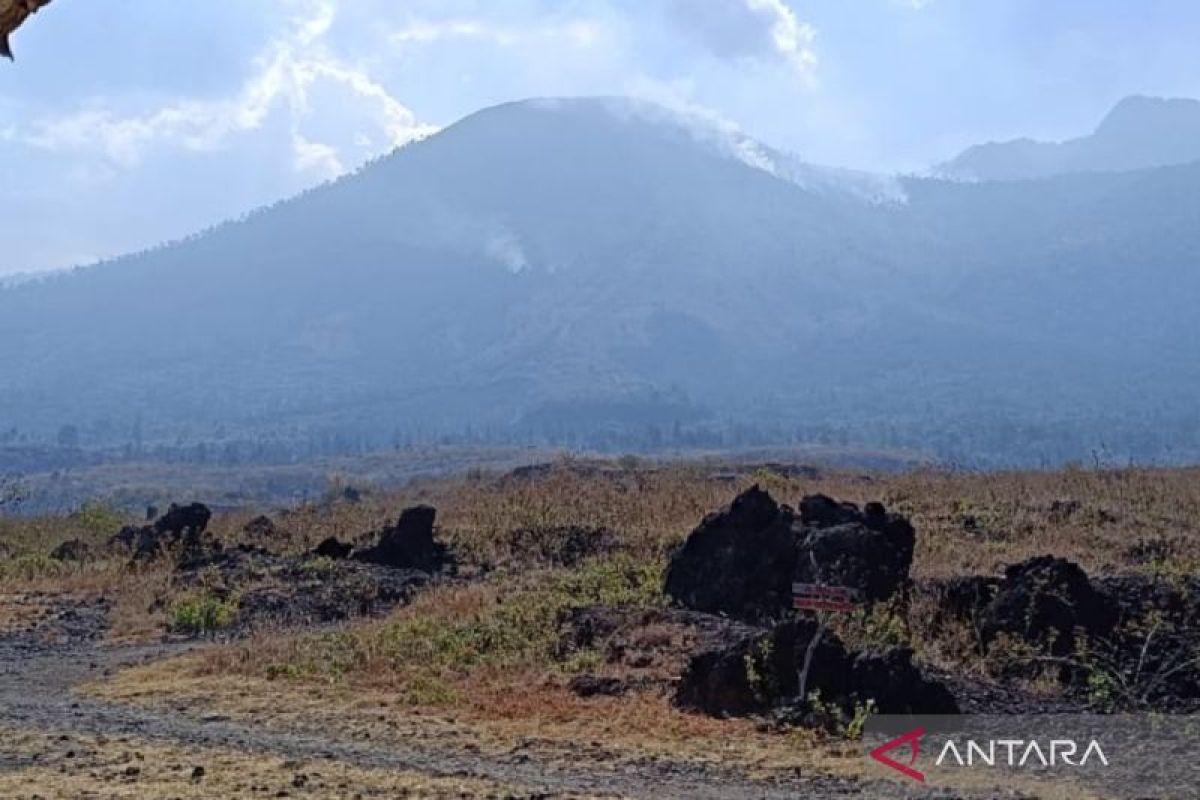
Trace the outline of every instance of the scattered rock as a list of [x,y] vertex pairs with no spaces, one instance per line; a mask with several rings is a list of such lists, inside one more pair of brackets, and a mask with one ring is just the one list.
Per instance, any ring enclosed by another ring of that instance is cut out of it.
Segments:
[[270,540],[278,537],[279,532],[273,520],[269,517],[264,515],[260,515],[249,521],[243,528],[243,533],[250,538],[257,540]]
[[[280,559],[252,559],[238,567],[227,566],[222,574],[227,585],[242,587],[235,627],[243,632],[264,626],[287,626],[321,624],[381,614],[408,603],[419,590],[429,584],[431,578],[426,572],[385,567],[349,560],[335,561],[329,571],[317,575],[305,567],[306,558]],[[256,581],[254,575],[265,571],[270,573],[270,581]]]
[[671,559],[665,582],[665,592],[680,604],[697,611],[728,614],[738,619],[757,620],[774,618],[791,605],[791,585],[796,564],[798,531],[793,527],[794,517],[792,510],[775,502],[768,493],[755,486],[738,496],[729,507],[705,518]]
[[618,678],[608,677],[600,677],[592,675],[583,675],[573,678],[569,683],[569,689],[579,697],[588,698],[600,696],[615,697],[625,694],[629,689],[628,683]]
[[761,635],[763,630],[727,618],[678,608],[639,610],[592,606],[575,611],[563,622],[560,641],[556,649],[557,657],[564,659],[578,652],[595,649],[600,652],[606,664],[622,668],[622,674],[636,678],[638,686],[667,688],[683,673],[691,659],[699,652],[723,648],[753,635]]
[[1135,564],[1144,565],[1169,562],[1176,554],[1176,547],[1172,542],[1162,537],[1150,539],[1141,539],[1125,550],[1125,557]]
[[404,511],[396,525],[382,530],[377,546],[352,553],[355,559],[366,562],[399,569],[414,569],[434,573],[448,562],[446,548],[435,541],[433,535],[436,510],[429,506],[418,506]]
[[92,552],[90,547],[85,543],[79,540],[70,540],[62,543],[53,550],[50,557],[57,561],[64,562],[83,563],[92,560]]
[[178,540],[186,534],[191,534],[197,536],[204,533],[212,516],[210,509],[201,503],[193,503],[185,506],[172,504],[167,513],[158,519],[154,524],[154,528],[158,533],[171,536],[173,540]]
[[322,541],[312,552],[313,556],[329,558],[336,560],[342,560],[349,557],[353,549],[353,545],[342,542],[335,537],[331,536]]

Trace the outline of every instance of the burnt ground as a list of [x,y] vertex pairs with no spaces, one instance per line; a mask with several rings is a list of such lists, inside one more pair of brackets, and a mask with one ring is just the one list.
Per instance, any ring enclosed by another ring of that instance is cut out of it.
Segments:
[[[774,774],[765,779],[717,764],[648,759],[616,769],[581,743],[577,751],[546,760],[526,750],[490,756],[452,742],[384,745],[346,739],[326,730],[281,730],[238,723],[222,716],[191,709],[159,711],[96,700],[76,691],[80,685],[127,667],[179,654],[198,645],[170,642],[111,647],[103,641],[109,609],[105,601],[62,596],[32,596],[6,599],[18,611],[17,622],[0,631],[0,727],[27,735],[45,735],[32,750],[0,746],[0,779],[41,764],[56,764],[58,772],[81,770],[95,779],[95,764],[74,755],[81,735],[100,741],[134,741],[182,748],[202,771],[206,754],[219,749],[300,763],[335,764],[484,780],[510,788],[495,797],[568,797],[597,796],[739,800],[785,798],[871,798],[887,796],[893,785],[844,777],[810,774]],[[898,795],[909,797],[1015,797],[1020,795],[990,790],[981,794],[934,793]],[[295,786],[281,795],[320,797],[344,796],[312,786]],[[136,787],[138,767],[119,772],[122,785]],[[35,782],[22,797],[53,797]],[[155,794],[90,794],[94,796],[159,796]]]

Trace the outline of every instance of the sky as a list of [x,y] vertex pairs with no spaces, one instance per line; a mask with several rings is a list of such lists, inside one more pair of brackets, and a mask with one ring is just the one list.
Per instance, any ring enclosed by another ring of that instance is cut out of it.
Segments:
[[1200,5],[1192,0],[1077,0],[338,0],[55,0],[13,36],[16,63],[0,63],[0,198],[9,212],[0,218],[0,276],[84,264],[178,238],[336,177],[408,141],[429,135],[482,107],[532,96],[631,95],[734,123],[748,134],[814,163],[888,172],[918,172],[976,143],[1025,136],[1056,140],[1088,133],[1118,100],[1130,94],[1200,97]]

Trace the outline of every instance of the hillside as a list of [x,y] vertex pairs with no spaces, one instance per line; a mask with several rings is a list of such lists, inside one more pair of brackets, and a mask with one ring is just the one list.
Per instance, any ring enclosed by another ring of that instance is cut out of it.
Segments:
[[969,450],[1005,462],[1079,458],[1103,444],[1121,457],[1160,458],[1169,439],[1177,457],[1196,442],[1176,434],[1196,416],[1189,399],[1200,384],[1195,365],[1200,166],[1181,166],[1124,173],[1057,176],[1034,182],[964,184],[934,180],[891,181],[812,168],[741,137],[632,100],[598,99],[515,103],[483,111],[342,180],[182,242],[99,266],[0,291],[0,426],[50,438],[65,423],[80,429],[83,445],[257,440],[380,444],[467,432],[476,437],[578,437],[629,430],[651,447],[661,432],[754,427],[806,438],[921,447],[948,458]]
[[936,171],[944,177],[971,180],[1023,180],[1077,172],[1105,172],[1134,170],[1200,161],[1200,102],[1189,99],[1168,99],[1134,96],[1121,101],[1102,121],[1091,135],[1060,142],[1045,142],[1028,139],[982,144],[970,148],[951,161],[939,166]]

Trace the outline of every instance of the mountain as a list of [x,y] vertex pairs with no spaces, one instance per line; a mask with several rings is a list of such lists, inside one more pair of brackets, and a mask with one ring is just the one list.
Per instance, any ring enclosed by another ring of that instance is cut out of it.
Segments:
[[252,439],[258,452],[298,454],[317,448],[463,435],[608,445],[719,444],[750,435],[921,447],[948,458],[1031,464],[1086,455],[1099,445],[1142,458],[1158,458],[1168,438],[1173,459],[1191,451],[1200,324],[1194,312],[1200,293],[1200,166],[1061,176],[1030,183],[895,180],[812,167],[724,128],[636,101],[603,99],[526,101],[487,109],[331,184],[181,242],[98,266],[0,291],[0,427],[47,439],[68,424],[84,444],[188,447]]
[[1188,163],[1200,159],[1200,101],[1189,99],[1168,99],[1134,96],[1122,100],[1102,121],[1092,135],[1057,143],[1023,139],[1000,143],[990,143],[971,147],[953,160],[934,168],[939,176],[953,179],[990,181],[1035,179],[1070,173],[1124,171]]

